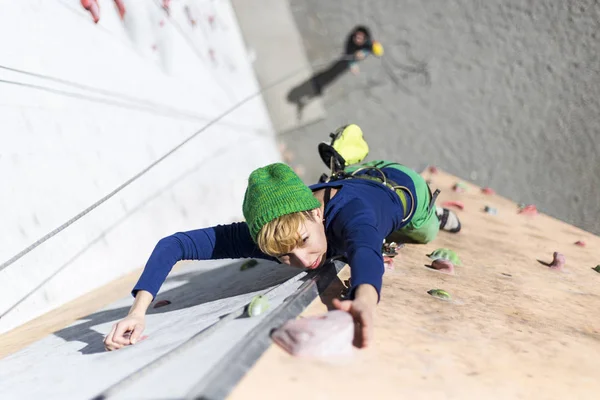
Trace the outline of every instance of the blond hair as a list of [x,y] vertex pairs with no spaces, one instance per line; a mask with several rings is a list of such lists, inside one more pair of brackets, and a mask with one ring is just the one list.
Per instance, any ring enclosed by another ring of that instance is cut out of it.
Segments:
[[311,210],[284,215],[271,221],[264,225],[258,233],[256,238],[256,242],[261,251],[266,254],[275,257],[290,253],[293,249],[302,245],[303,240],[299,232],[300,226],[305,224],[306,220],[316,221]]

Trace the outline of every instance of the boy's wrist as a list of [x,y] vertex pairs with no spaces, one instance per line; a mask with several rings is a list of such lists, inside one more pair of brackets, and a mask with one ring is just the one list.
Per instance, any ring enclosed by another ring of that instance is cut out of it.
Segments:
[[149,306],[153,300],[153,295],[149,292],[140,289],[136,295],[134,302],[128,314],[129,315],[140,316],[144,316]]
[[377,291],[373,285],[369,284],[361,284],[356,288],[355,293],[355,300],[359,300],[364,302],[370,305],[376,306],[378,302],[379,296]]

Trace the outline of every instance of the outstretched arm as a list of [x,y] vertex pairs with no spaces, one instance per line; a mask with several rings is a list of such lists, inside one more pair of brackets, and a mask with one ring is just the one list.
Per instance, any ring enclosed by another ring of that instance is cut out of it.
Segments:
[[351,201],[337,214],[334,224],[334,231],[343,238],[346,252],[351,271],[351,277],[350,300],[342,301],[334,300],[334,307],[349,312],[361,328],[355,344],[359,347],[366,347],[372,339],[372,334],[375,310],[380,297],[384,268],[381,248],[383,239],[376,226],[376,216],[372,209],[360,201]]
[[139,280],[132,291],[134,297],[140,289],[149,292],[154,298],[174,265],[180,260],[201,260],[239,258],[262,258],[274,260],[261,252],[253,241],[246,223],[242,222],[225,225],[219,225],[214,227],[178,233],[164,238],[159,241],[152,253]]
[[177,233],[160,240],[153,251],[140,278],[132,291],[135,300],[128,314],[125,318],[114,325],[111,331],[104,340],[106,350],[115,350],[131,344],[135,344],[141,335],[145,327],[145,313],[174,265],[180,260],[201,260],[254,257],[275,260],[260,251],[252,240],[246,223],[235,223],[227,225],[221,225],[209,228]]

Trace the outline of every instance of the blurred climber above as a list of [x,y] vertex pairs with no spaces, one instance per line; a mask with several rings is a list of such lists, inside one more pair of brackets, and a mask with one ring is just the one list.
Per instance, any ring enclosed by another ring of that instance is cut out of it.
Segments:
[[369,152],[360,127],[353,124],[341,127],[331,134],[332,143],[321,143],[318,147],[321,158],[331,171],[330,176],[326,175],[317,183],[307,187],[290,167],[282,163],[269,164],[250,173],[242,207],[245,221],[176,233],[159,240],[131,294],[136,298],[127,316],[114,325],[104,341],[106,350],[115,350],[136,343],[144,330],[146,312],[174,265],[181,260],[194,260],[256,258],[270,260],[295,267],[311,270],[321,267],[334,257],[345,257],[351,269],[351,283],[346,297],[333,300],[334,307],[351,315],[357,327],[355,342],[358,347],[365,347],[372,343],[375,313],[381,294],[385,257],[390,255],[383,244],[385,239],[417,243],[427,243],[435,239],[440,229],[454,234],[462,229],[459,220],[452,211],[434,206],[438,191],[432,194],[426,181],[416,172],[398,163],[386,161],[361,162]]
[[345,52],[350,70],[356,75],[359,71],[358,62],[366,58],[370,53],[380,58],[383,54],[383,46],[378,42],[373,40],[369,29],[365,26],[356,26],[349,35],[346,42]]
[[359,73],[358,62],[364,60],[370,53],[380,58],[383,54],[383,46],[378,42],[373,40],[370,32],[368,28],[364,26],[356,26],[347,37],[341,57],[336,60],[326,68],[314,74],[311,78],[290,90],[287,96],[288,102],[297,104],[298,110],[298,116],[300,117],[304,106],[313,98],[317,96],[321,96],[324,89],[349,70],[355,75]]
[[[84,8],[90,12],[95,23],[98,23],[100,16],[100,8],[97,0],[81,0],[81,3]],[[123,19],[126,11],[123,0],[113,0],[116,6],[119,13],[121,19]]]

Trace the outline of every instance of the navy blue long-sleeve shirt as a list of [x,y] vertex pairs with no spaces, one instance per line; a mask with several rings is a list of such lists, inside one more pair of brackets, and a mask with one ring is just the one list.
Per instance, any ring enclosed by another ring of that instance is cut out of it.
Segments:
[[[365,179],[349,179],[309,186],[313,191],[328,187],[339,188],[336,194],[326,205],[324,212],[326,234],[328,245],[327,257],[345,254],[351,269],[352,294],[356,287],[362,284],[372,284],[380,294],[384,267],[381,251],[383,239],[403,226],[404,208],[397,194],[379,182]],[[199,260],[249,258],[276,259],[261,252],[252,239],[246,222],[228,224],[185,232],[180,232],[160,240],[153,251],[140,278],[132,291],[133,296],[141,289],[156,295],[175,263],[181,260]],[[408,187],[414,195],[414,184],[408,176],[397,169],[384,168],[386,175],[396,183]],[[409,198],[407,208],[411,207]]]

